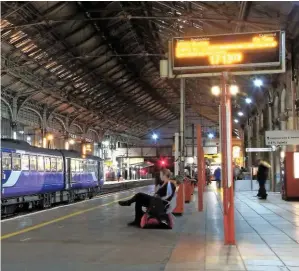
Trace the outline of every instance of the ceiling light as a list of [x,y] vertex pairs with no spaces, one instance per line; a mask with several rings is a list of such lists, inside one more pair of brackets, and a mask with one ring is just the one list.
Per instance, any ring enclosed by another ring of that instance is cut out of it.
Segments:
[[231,96],[232,95],[236,95],[239,91],[239,87],[236,85],[231,85],[229,89],[230,89]]
[[239,120],[238,119],[234,119],[235,124],[236,123],[239,123]]
[[214,138],[214,134],[213,133],[209,133],[208,136],[210,139]]
[[239,117],[240,116],[244,116],[244,113],[240,111],[241,112],[238,112]]
[[256,87],[260,87],[263,86],[263,81],[262,80],[257,78],[257,79],[254,80],[254,84]]
[[158,135],[154,133],[152,136],[153,139],[156,140],[158,139]]
[[213,86],[211,89],[211,93],[215,96],[219,96],[221,91],[219,86]]
[[69,142],[70,145],[74,145],[75,143],[74,139],[70,139]]
[[245,100],[247,104],[251,104],[252,102],[251,98],[248,98],[248,96]]

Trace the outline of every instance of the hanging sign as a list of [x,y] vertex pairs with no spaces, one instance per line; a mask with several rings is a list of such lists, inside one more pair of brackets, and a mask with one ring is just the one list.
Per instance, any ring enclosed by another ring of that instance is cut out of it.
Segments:
[[243,33],[219,35],[194,37],[181,37],[173,38],[172,43],[172,65],[173,71],[192,70],[201,71],[199,70],[218,71],[222,71],[225,69],[238,70],[250,67],[260,67],[279,66],[281,62],[282,32],[280,31],[270,31],[272,32],[248,33]]
[[274,150],[271,148],[246,148],[246,152],[271,152]]
[[299,145],[299,130],[286,130],[284,131],[274,130],[272,131],[266,131],[265,133],[265,137],[266,145],[276,146],[279,145],[281,146],[286,145]]

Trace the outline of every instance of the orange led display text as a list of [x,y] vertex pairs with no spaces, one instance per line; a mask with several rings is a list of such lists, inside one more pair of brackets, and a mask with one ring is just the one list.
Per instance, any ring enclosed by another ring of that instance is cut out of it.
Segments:
[[211,65],[224,65],[231,64],[242,63],[244,51],[265,50],[263,49],[276,48],[278,45],[278,43],[275,38],[276,37],[264,35],[266,36],[261,36],[253,37],[251,42],[238,43],[218,44],[210,44],[210,41],[206,40],[178,40],[176,45],[175,52],[175,57],[179,59],[186,58],[201,58],[208,57]]

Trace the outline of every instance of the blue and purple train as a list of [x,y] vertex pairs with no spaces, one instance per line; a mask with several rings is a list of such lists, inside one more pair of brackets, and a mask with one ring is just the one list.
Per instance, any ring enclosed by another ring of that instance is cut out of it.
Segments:
[[1,170],[2,174],[1,189],[1,205],[2,215],[9,214],[15,212],[18,208],[23,207],[31,209],[35,207],[48,208],[55,203],[65,202],[70,203],[77,199],[91,198],[101,191],[103,184],[103,161],[98,157],[88,155],[83,158],[81,154],[74,151],[45,149],[32,146],[26,142],[17,140],[7,139],[1,139]]

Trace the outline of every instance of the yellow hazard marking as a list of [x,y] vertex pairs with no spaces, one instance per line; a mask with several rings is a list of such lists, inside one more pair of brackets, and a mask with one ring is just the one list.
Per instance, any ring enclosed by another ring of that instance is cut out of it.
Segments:
[[2,235],[0,240],[8,239],[9,238],[25,233],[44,227],[48,225],[62,221],[67,219],[73,217],[92,211],[93,211],[100,208],[111,205],[118,202],[118,201],[123,200],[130,198],[131,197],[128,197],[124,198],[117,200],[104,204],[93,207],[79,211],[74,212],[64,216],[45,222],[17,231],[3,235]]

